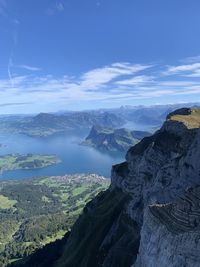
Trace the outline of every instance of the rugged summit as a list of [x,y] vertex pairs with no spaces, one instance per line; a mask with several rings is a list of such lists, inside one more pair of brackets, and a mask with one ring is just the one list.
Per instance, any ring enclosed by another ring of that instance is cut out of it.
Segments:
[[112,170],[112,180],[110,188],[102,193],[86,206],[83,213],[73,227],[70,235],[65,245],[62,255],[52,266],[73,267],[162,267],[190,267],[200,267],[200,160],[200,109],[180,109],[168,115],[166,120],[160,130],[150,137],[146,137],[127,152],[125,163],[114,166]]
[[132,146],[139,142],[139,140],[140,140],[146,136],[152,135],[148,132],[142,131],[132,131],[128,129],[124,128],[116,129],[111,128],[107,128],[97,125],[96,125],[91,128],[91,130],[89,134],[86,138],[84,142],[81,144],[86,145],[94,147],[100,150],[107,151],[126,151]]

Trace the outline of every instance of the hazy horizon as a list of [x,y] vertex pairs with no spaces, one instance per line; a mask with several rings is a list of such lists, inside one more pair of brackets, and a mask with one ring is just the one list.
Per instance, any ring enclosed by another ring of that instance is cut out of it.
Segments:
[[0,113],[0,116],[9,115],[7,116],[24,115],[28,116],[31,115],[37,115],[41,113],[47,113],[52,114],[72,112],[83,112],[101,111],[106,111],[118,109],[123,108],[131,108],[135,109],[140,108],[148,108],[153,107],[168,106],[179,105],[183,107],[185,107],[184,105],[188,106],[189,105],[199,105],[200,103],[200,102],[196,101],[197,102],[184,102],[168,103],[162,104],[156,103],[158,104],[141,105],[126,105],[116,106],[111,108],[107,107],[102,107],[90,109],[70,109],[50,111],[46,112],[41,110],[42,111],[35,112],[31,112],[17,113],[17,110],[16,113]]

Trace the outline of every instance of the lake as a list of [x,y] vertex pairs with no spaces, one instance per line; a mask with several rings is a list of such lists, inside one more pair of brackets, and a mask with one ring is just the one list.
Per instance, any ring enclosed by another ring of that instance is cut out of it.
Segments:
[[0,155],[15,153],[25,154],[29,153],[38,154],[55,154],[63,161],[59,164],[40,169],[30,170],[21,170],[7,171],[0,175],[0,180],[13,179],[19,179],[40,176],[49,176],[82,173],[96,173],[110,178],[111,169],[112,165],[124,161],[125,153],[103,153],[93,148],[79,145],[81,141],[83,141],[88,134],[88,131],[84,131],[77,133],[77,131],[73,131],[65,134],[58,134],[50,137],[42,138],[29,137],[29,136],[17,134],[0,134],[0,144],[6,145],[0,148]]

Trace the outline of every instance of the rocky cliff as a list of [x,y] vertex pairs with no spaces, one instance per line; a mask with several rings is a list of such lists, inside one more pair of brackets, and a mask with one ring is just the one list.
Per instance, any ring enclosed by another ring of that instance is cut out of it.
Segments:
[[82,145],[86,145],[94,147],[97,149],[105,151],[124,151],[126,152],[129,148],[137,143],[143,138],[147,136],[152,135],[148,132],[144,131],[131,131],[125,128],[115,129],[111,128],[107,128],[100,126],[94,125],[91,129],[91,130],[89,134],[86,138],[84,142],[82,142]]
[[70,267],[141,267],[181,267],[200,266],[200,160],[200,109],[180,109],[168,115],[166,120],[160,130],[150,137],[146,137],[127,152],[125,163],[114,166],[112,170],[111,185],[108,191],[102,193],[85,207],[84,212],[75,224],[62,252],[62,256],[52,265]]
[[167,267],[172,266],[176,267],[180,266],[196,267],[200,266],[200,207],[199,208],[200,201],[200,185],[187,190],[185,194],[177,198],[177,200],[171,203],[163,204],[155,204],[147,207],[144,213],[144,220],[141,232],[141,236],[139,252],[136,263],[132,265],[135,267],[153,267],[158,266]]

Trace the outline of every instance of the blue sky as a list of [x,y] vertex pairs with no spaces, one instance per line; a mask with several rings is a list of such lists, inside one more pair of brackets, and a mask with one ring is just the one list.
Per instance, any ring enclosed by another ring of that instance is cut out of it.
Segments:
[[32,113],[62,110],[73,110],[116,107],[123,105],[145,105],[199,101],[200,91],[200,0],[194,0],[64,0],[41,0],[0,0],[0,113]]

